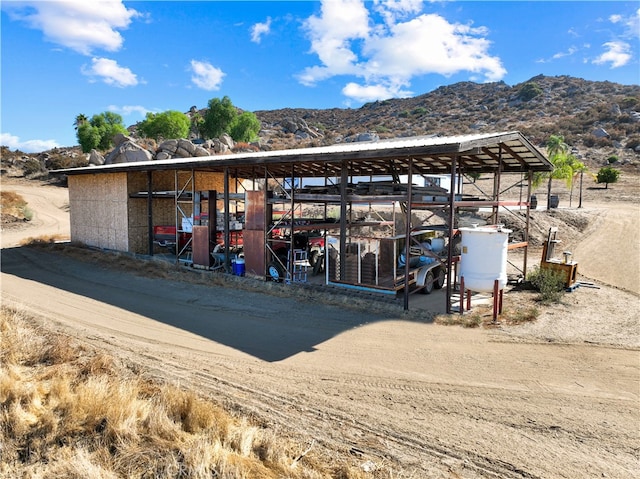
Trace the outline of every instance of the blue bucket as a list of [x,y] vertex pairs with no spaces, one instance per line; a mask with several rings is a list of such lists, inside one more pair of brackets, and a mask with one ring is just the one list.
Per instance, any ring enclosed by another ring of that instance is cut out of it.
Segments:
[[245,262],[244,258],[237,258],[233,264],[233,274],[237,276],[244,276],[245,274]]

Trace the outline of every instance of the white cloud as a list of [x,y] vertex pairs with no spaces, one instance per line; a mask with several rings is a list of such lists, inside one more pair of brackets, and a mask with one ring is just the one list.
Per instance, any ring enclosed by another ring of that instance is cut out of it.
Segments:
[[56,148],[61,146],[54,140],[27,140],[23,141],[17,136],[7,133],[0,133],[0,144],[14,150],[19,150],[28,153],[37,153]]
[[[548,59],[543,58],[536,60],[536,63],[542,63],[540,64],[549,63],[554,60],[558,60],[562,58],[572,56],[576,54],[580,49],[574,46],[570,46],[566,51],[558,52],[553,55]],[[586,45],[585,48],[589,48]]]
[[369,36],[368,12],[361,0],[322,1],[321,16],[311,16],[305,23],[311,42],[311,52],[317,54],[322,64],[321,66],[316,66],[305,69],[299,76],[299,80],[306,85],[312,85],[319,81],[335,75],[359,73],[356,63],[358,59],[356,53],[352,51],[352,41],[365,39]]
[[367,70],[368,74],[389,76],[407,80],[416,75],[435,73],[448,76],[464,71],[483,74],[488,81],[500,80],[506,73],[499,58],[486,54],[491,43],[482,36],[486,34],[486,29],[457,24],[452,24],[439,15],[430,14],[417,17],[407,22],[395,24],[389,34],[369,39],[366,51],[369,55]]
[[559,52],[553,55],[552,58],[555,59],[559,59],[565,57],[574,55],[578,50],[578,48],[574,46],[571,46],[567,51],[563,52]]
[[418,13],[422,10],[423,0],[374,0],[374,9],[385,19],[385,23],[390,24],[394,24],[399,18],[403,18],[409,15]]
[[198,87],[208,91],[217,90],[220,88],[225,73],[221,70],[208,63],[195,60],[191,60],[190,65],[194,74],[191,78],[192,82]]
[[613,16],[609,19],[613,24],[621,23],[624,29],[624,30],[621,36],[624,38],[633,39],[637,41],[640,30],[640,8],[638,8],[633,14],[627,17],[621,15]]
[[83,66],[81,70],[84,75],[91,77],[92,81],[95,81],[94,77],[99,77],[105,84],[121,87],[135,86],[139,83],[136,75],[127,68],[119,66],[115,60],[103,58],[92,58],[92,62],[91,67]]
[[401,85],[394,85],[388,86],[380,84],[374,85],[360,85],[351,81],[343,88],[342,93],[347,97],[359,102],[366,102],[385,99],[401,97],[408,97],[412,95],[412,92],[401,89]]
[[614,41],[603,44],[606,51],[592,61],[596,64],[610,64],[610,68],[616,68],[621,67],[629,63],[632,57],[630,53],[631,49],[630,44],[620,41]]
[[410,93],[407,88],[414,77],[434,73],[447,77],[462,72],[468,72],[486,81],[499,81],[507,74],[500,58],[489,54],[491,42],[485,38],[488,34],[487,28],[448,22],[445,18],[435,14],[422,14],[404,21],[397,20],[419,12],[423,2],[416,0],[394,0],[389,2],[375,1],[373,7],[384,19],[384,25],[374,25],[370,14],[362,0],[327,0],[322,3],[321,15],[309,17],[305,24],[311,44],[311,52],[318,56],[321,64],[308,67],[297,76],[301,83],[309,86],[331,77],[341,75],[353,75],[362,79],[361,85],[351,81],[343,90],[344,95],[354,99],[384,99],[393,96],[405,96]]
[[74,0],[64,1],[30,1],[13,3],[4,1],[3,9],[7,11],[12,19],[26,22],[33,29],[41,30],[48,41],[71,49],[85,55],[90,55],[94,49],[101,49],[109,51],[117,51],[122,47],[123,39],[118,30],[126,29],[134,18],[141,15],[135,10],[126,8],[121,0],[104,0],[98,1]]
[[609,17],[609,21],[614,24],[619,22],[623,19],[622,15],[616,14],[614,14]]
[[122,115],[127,116],[134,114],[138,114],[144,118],[148,112],[156,113],[158,110],[150,110],[142,106],[138,105],[126,105],[122,106],[110,105],[107,108],[108,111],[114,112]]
[[270,33],[271,22],[272,20],[268,16],[266,22],[262,23],[257,23],[252,26],[251,31],[251,41],[255,43],[261,43],[262,36],[266,35]]

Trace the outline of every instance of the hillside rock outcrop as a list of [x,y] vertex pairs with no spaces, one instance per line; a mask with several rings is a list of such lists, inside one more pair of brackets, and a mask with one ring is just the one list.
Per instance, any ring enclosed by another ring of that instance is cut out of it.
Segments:
[[148,161],[153,159],[152,153],[139,145],[130,137],[120,134],[119,134],[114,137],[115,149],[113,150],[104,158],[104,165],[135,162]]

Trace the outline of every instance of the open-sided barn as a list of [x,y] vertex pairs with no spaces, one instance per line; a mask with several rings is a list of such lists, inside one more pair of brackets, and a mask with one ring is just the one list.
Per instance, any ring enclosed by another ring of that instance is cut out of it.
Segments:
[[[434,277],[423,277],[411,256],[426,256],[414,247],[441,236],[447,246],[439,251],[443,273],[435,281],[440,288],[445,277],[448,305],[454,281],[452,271],[456,261],[453,240],[457,232],[456,211],[462,208],[481,207],[491,209],[492,224],[498,224],[502,207],[518,207],[526,212],[525,238],[516,245],[525,249],[523,271],[525,272],[531,184],[534,173],[551,171],[551,163],[519,131],[449,137],[414,137],[372,142],[340,144],[324,147],[222,155],[174,160],[160,160],[62,170],[68,177],[72,240],[96,247],[141,254],[156,255],[163,240],[173,245],[177,259],[205,269],[220,267],[231,273],[232,247],[242,244],[245,272],[256,277],[296,282],[301,262],[311,259],[306,255],[296,256],[303,248],[309,253],[309,231],[322,237],[326,281],[337,285],[383,292],[405,290],[405,308],[408,304],[409,285],[425,286],[425,280],[434,282]],[[399,205],[403,231],[392,230],[392,243],[378,233],[367,242],[356,232],[358,228],[375,225],[376,218],[356,219],[351,214],[353,205],[391,204]],[[463,177],[475,174],[492,175],[494,188],[484,197],[469,197],[463,190]],[[503,177],[516,173],[527,188],[525,198],[514,202],[501,199]],[[412,212],[418,209],[444,211],[444,222],[436,228],[411,224]],[[303,205],[320,205],[315,218],[305,218]],[[449,178],[449,188],[439,187],[428,179]],[[326,216],[330,206],[340,211],[336,218]],[[310,178],[314,186],[303,188]],[[306,244],[297,244],[300,237],[306,239]]]

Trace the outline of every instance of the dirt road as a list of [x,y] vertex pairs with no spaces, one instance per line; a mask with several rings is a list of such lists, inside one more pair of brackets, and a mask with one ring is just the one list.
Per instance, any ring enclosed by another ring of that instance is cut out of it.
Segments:
[[[448,478],[512,477],[527,478],[639,477],[640,369],[638,315],[629,306],[611,315],[609,298],[636,307],[639,297],[603,286],[598,291],[578,290],[567,303],[546,311],[536,325],[500,330],[470,330],[405,320],[400,313],[380,315],[224,288],[198,286],[134,276],[29,248],[11,248],[2,250],[2,303],[19,305],[43,319],[45,327],[63,331],[80,341],[110,350],[161,377],[173,379],[250,414],[278,432],[299,439],[303,451],[315,439],[314,448],[328,456],[341,454],[359,463],[371,462],[394,471],[390,477],[407,478],[439,477]],[[592,325],[615,330],[615,334],[592,334]],[[571,339],[562,336],[567,324],[573,324]]]
[[3,179],[2,188],[18,193],[26,200],[33,216],[28,229],[6,229],[2,231],[1,240],[2,248],[18,245],[25,237],[38,237],[48,235],[59,235],[60,239],[69,238],[68,192],[67,188],[48,185],[40,185],[34,186],[33,182],[8,181]]
[[606,204],[597,204],[588,208],[598,215],[598,221],[592,223],[579,243],[575,245],[574,256],[579,263],[579,271],[586,277],[596,279],[607,284],[640,294],[640,203],[617,203],[615,209]]

